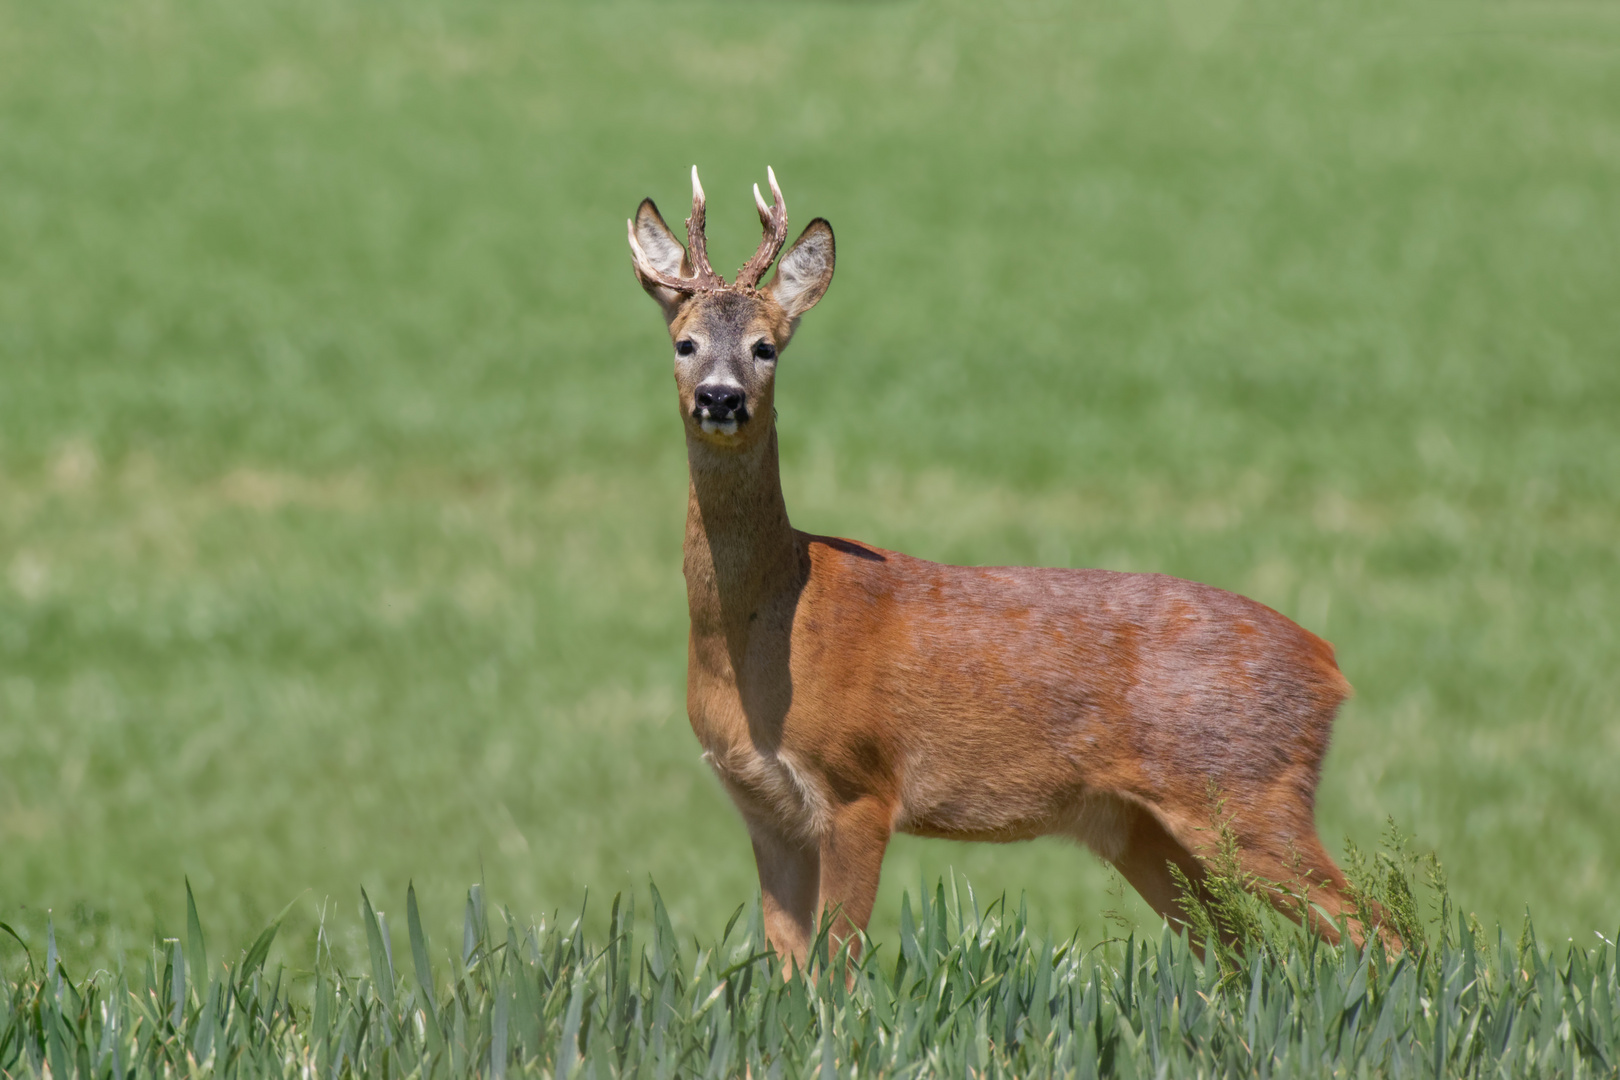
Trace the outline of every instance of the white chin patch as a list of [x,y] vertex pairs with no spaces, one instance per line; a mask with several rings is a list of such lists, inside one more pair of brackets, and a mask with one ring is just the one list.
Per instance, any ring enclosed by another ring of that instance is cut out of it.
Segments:
[[734,435],[738,429],[738,423],[734,418],[723,421],[716,421],[708,419],[703,419],[700,425],[703,431],[710,434]]

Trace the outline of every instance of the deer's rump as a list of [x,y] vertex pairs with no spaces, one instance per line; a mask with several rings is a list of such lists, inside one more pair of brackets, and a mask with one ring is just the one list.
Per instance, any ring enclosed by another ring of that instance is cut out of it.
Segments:
[[[896,827],[929,835],[1003,840],[1063,831],[1086,837],[1123,803],[1149,806],[1165,818],[1196,819],[1213,788],[1257,810],[1268,804],[1309,812],[1336,709],[1350,691],[1326,642],[1261,604],[1219,589],[1161,575],[1058,569],[953,567],[829,538],[805,537],[812,573],[797,606],[792,654],[793,704],[783,736],[795,757],[809,758],[836,790],[878,786],[897,807]],[[814,731],[794,731],[799,708],[820,719]]]

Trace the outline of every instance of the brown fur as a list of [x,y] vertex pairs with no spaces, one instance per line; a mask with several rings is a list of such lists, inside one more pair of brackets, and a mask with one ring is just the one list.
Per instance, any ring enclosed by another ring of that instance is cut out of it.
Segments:
[[[692,342],[692,354],[675,358],[691,470],[684,558],[690,613],[688,713],[705,755],[747,823],[758,865],[768,934],[778,952],[804,962],[819,912],[839,910],[838,938],[868,923],[887,841],[893,833],[1006,842],[1048,835],[1072,836],[1108,860],[1166,918],[1180,920],[1171,864],[1197,882],[1210,843],[1211,787],[1222,793],[1245,871],[1302,889],[1332,917],[1350,910],[1345,880],[1316,837],[1312,804],[1335,713],[1350,691],[1326,642],[1261,604],[1222,590],[1160,575],[1064,569],[955,567],[793,529],[780,486],[773,400],[775,363],[758,360],[758,342],[785,347],[801,314],[824,292],[833,268],[831,227],[817,220],[783,258],[776,278],[765,289],[672,290],[679,242],[651,231],[643,247],[666,250],[672,277],[642,281],[664,307],[673,343]],[[698,387],[718,380],[746,394],[747,420],[720,431],[693,405]],[[631,229],[664,224],[648,201]]]

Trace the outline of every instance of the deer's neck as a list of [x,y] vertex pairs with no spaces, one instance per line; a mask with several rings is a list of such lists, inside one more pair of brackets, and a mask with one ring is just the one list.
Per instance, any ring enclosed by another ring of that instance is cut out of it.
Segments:
[[683,559],[694,635],[724,634],[734,651],[746,641],[750,625],[765,605],[779,593],[796,590],[802,582],[793,529],[789,523],[780,481],[777,435],[773,427],[766,437],[741,452],[721,452],[688,435],[690,491]]

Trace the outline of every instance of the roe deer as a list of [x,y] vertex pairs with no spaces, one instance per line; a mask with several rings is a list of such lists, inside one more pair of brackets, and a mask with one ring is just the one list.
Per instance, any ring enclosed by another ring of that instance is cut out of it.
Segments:
[[[1055,834],[1073,837],[1113,864],[1157,912],[1181,922],[1174,866],[1196,883],[1215,837],[1209,830],[1212,788],[1221,792],[1244,871],[1262,881],[1290,883],[1331,919],[1354,914],[1346,880],[1322,847],[1314,826],[1314,794],[1336,710],[1350,692],[1329,644],[1257,601],[1164,575],[1091,570],[948,566],[791,527],[780,483],[773,392],[778,355],[832,280],[836,250],[830,224],[813,219],[761,286],[787,235],[786,204],[771,172],[772,206],[753,188],[765,239],[729,285],[709,266],[704,235],[705,202],[696,167],[684,248],[648,198],[627,225],[635,274],[663,311],[670,335],[691,477],[683,558],[690,610],[688,713],[708,761],[746,821],[757,863],[767,934],[777,952],[804,965],[820,913],[833,915],[835,941],[867,926],[891,833],[1004,842]],[[1270,900],[1298,918],[1298,898],[1266,889]],[[1318,913],[1311,921],[1330,938],[1335,931]]]

